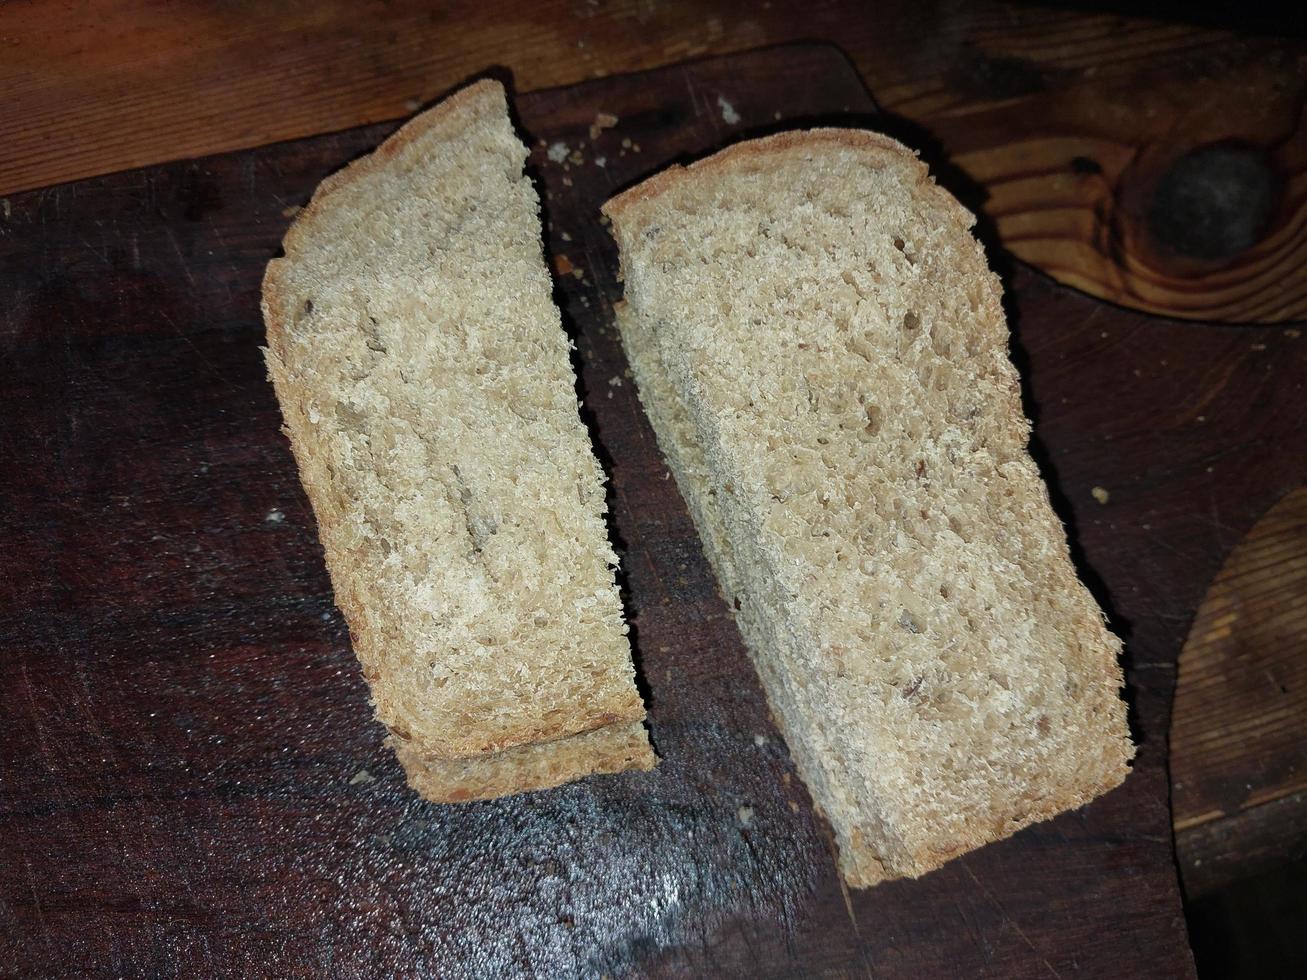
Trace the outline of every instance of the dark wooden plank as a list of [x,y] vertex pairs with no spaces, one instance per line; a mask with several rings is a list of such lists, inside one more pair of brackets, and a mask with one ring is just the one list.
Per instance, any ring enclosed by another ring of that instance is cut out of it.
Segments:
[[1199,975],[1244,980],[1307,976],[1307,948],[1302,941],[1302,923],[1307,921],[1307,859],[1288,862],[1281,860],[1203,896],[1186,902],[1186,918],[1189,923],[1195,959]]
[[1179,659],[1177,687],[1171,731],[1172,807],[1182,879],[1190,899],[1290,858],[1307,854],[1307,488],[1298,488],[1272,507],[1232,552],[1203,599]]
[[[1190,975],[1171,850],[1164,757],[1175,660],[1190,617],[1227,550],[1271,503],[1305,478],[1302,338],[1279,329],[1236,330],[1165,321],[1099,304],[994,255],[1007,278],[1018,354],[1036,421],[1037,450],[1092,582],[1127,638],[1128,675],[1141,756],[1125,786],[1092,805],[959,860],[928,877],[845,896],[835,874],[827,837],[791,767],[625,373],[606,309],[617,294],[610,247],[593,210],[601,197],[674,159],[792,120],[866,119],[872,104],[848,64],[826,48],[788,48],[521,97],[517,107],[531,136],[582,154],[564,170],[537,148],[554,251],[581,273],[560,275],[559,294],[578,344],[585,404],[613,479],[613,512],[655,741],[665,760],[656,772],[596,780],[528,797],[443,809],[413,799],[372,721],[259,358],[258,281],[290,216],[320,178],[382,138],[388,126],[112,176],[14,198],[0,241],[0,329],[5,355],[0,401],[0,498],[9,547],[0,574],[6,726],[0,727],[0,971],[23,974],[548,975],[932,976]],[[592,142],[588,130],[600,110],[621,119]]]
[[1307,862],[1307,792],[1297,792],[1176,832],[1176,846],[1186,897],[1190,901],[1199,900],[1259,876],[1275,873],[1295,863]]

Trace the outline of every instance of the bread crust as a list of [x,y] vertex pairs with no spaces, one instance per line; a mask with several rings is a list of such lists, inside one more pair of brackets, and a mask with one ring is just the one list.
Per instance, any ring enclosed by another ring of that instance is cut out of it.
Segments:
[[832,144],[861,152],[874,160],[907,162],[916,170],[919,184],[929,188],[937,203],[944,205],[969,229],[974,225],[975,217],[952,196],[935,185],[926,166],[914,151],[890,137],[867,130],[835,127],[820,127],[807,130],[787,131],[734,144],[687,165],[672,165],[609,199],[600,209],[613,223],[627,219],[628,213],[669,193],[684,182],[738,170],[752,161],[790,152],[802,153],[820,148],[824,144]]
[[404,768],[409,786],[425,798],[440,803],[458,803],[488,799],[516,793],[548,789],[589,775],[618,773],[630,769],[648,771],[655,767],[656,761],[643,726],[637,721],[616,723],[558,740],[520,746],[472,759],[449,760],[425,757],[392,740],[391,744]]

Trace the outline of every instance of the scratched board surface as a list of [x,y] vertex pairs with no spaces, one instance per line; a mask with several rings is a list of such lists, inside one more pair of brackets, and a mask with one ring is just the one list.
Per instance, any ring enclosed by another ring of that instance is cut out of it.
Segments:
[[[1205,585],[1239,535],[1307,470],[1301,389],[1307,365],[1291,334],[1163,321],[1099,304],[994,256],[1003,275],[1041,463],[1089,580],[1127,640],[1128,691],[1140,757],[1124,786],[1091,805],[969,855],[924,878],[845,894],[835,873],[829,831],[812,812],[636,399],[611,323],[616,261],[595,209],[615,188],[740,136],[811,121],[882,125],[931,154],[930,138],[878,117],[855,73],[833,48],[799,45],[520,96],[515,102],[542,186],[561,305],[577,343],[585,411],[612,481],[613,524],[653,739],[663,761],[653,773],[593,779],[545,793],[455,807],[429,805],[409,793],[371,715],[260,357],[259,279],[294,211],[321,178],[383,139],[391,124],[12,196],[0,212],[0,460],[4,544],[0,604],[0,974],[151,976],[1087,976],[1192,974],[1172,859],[1164,758],[1174,658]],[[545,150],[559,142],[578,155],[555,162]],[[975,205],[941,161],[942,180]],[[598,112],[619,122],[591,136]]]

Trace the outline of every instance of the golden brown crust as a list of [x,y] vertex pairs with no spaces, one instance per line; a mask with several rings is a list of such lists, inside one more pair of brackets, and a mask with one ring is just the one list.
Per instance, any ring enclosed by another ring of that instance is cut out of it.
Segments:
[[[918,171],[920,182],[933,186],[928,169],[909,148],[885,135],[864,129],[827,127],[783,132],[734,144],[686,166],[673,165],[608,200],[600,210],[615,223],[621,221],[631,208],[656,199],[673,190],[687,179],[732,172],[752,160],[789,152],[801,152],[826,144],[835,144],[866,153],[869,158],[887,162],[896,161],[906,163]],[[969,229],[975,218],[950,195],[936,189],[940,200],[950,205]]]
[[559,740],[517,747],[471,760],[446,760],[424,757],[405,745],[392,743],[405,770],[409,786],[428,800],[444,803],[465,802],[554,787],[588,775],[617,773],[630,769],[651,770],[657,761],[649,745],[647,734],[640,723],[621,722]]
[[647,715],[637,692],[618,710],[578,710],[571,713],[566,720],[550,725],[520,726],[507,735],[494,738],[469,737],[443,740],[438,743],[410,736],[406,738],[394,728],[387,726],[389,731],[401,741],[412,746],[425,758],[453,762],[463,760],[470,760],[516,748],[551,742],[589,733],[619,723],[641,723]]

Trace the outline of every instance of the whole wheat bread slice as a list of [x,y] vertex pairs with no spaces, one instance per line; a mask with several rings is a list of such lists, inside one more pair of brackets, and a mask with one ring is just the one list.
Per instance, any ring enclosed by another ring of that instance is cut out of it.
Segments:
[[[284,238],[285,256],[268,264],[262,302],[268,331],[267,361],[305,488],[316,514],[336,597],[345,615],[380,718],[409,759],[427,760],[419,788],[438,797],[446,774],[461,786],[472,766],[487,765],[484,784],[503,792],[556,782],[558,741],[619,724],[628,747],[645,712],[636,688],[604,518],[603,478],[579,415],[569,354],[542,252],[538,197],[522,170],[527,152],[512,130],[501,85],[483,80],[408,123],[374,152],[324,181]],[[616,767],[602,737],[570,745],[566,778]],[[539,742],[551,747],[497,761],[492,755]],[[647,741],[627,761],[646,768],[654,763]],[[532,774],[522,758],[540,761],[546,771]]]
[[1032,460],[997,282],[971,232],[972,216],[933,182],[912,153],[890,139],[861,131],[816,130],[742,143],[690,167],[667,170],[606,204],[620,251],[627,302],[618,322],[643,402],[698,528],[802,776],[836,832],[842,873],[856,887],[923,873],[964,852],[1091,799],[1122,781],[1133,753],[1120,696],[1119,644],[1070,563],[1066,538]]

